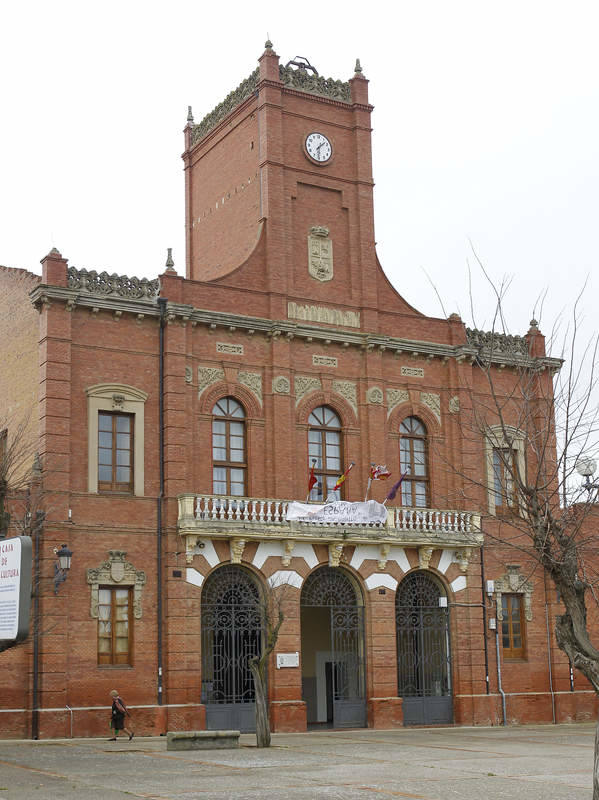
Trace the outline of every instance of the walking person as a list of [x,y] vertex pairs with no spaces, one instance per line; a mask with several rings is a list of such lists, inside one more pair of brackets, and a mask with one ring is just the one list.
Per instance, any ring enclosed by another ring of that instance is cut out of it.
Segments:
[[112,699],[111,722],[111,726],[114,731],[114,736],[109,739],[109,741],[116,741],[122,729],[128,734],[129,742],[134,736],[134,732],[129,730],[125,725],[125,717],[130,715],[123,700],[119,695],[118,690],[113,690],[109,693]]

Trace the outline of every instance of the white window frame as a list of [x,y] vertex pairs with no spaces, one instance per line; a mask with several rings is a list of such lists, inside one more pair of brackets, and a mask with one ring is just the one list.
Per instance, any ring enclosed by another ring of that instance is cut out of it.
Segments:
[[[489,514],[497,515],[495,499],[495,474],[493,464],[493,449],[512,449],[514,453],[514,460],[516,468],[521,476],[525,476],[525,434],[512,426],[504,426],[496,425],[488,428],[484,441]],[[518,500],[518,506],[512,508],[519,513],[523,511],[518,491],[515,492]]]
[[144,413],[145,405],[148,395],[141,390],[131,386],[120,384],[99,384],[86,388],[88,411],[88,492],[98,494],[98,416],[100,411],[115,412],[120,412],[134,415],[134,484],[133,495],[138,496],[144,496]]

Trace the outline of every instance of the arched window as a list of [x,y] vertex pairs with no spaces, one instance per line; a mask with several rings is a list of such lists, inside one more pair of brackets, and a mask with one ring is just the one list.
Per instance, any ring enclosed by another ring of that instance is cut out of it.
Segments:
[[[326,406],[320,406],[313,410],[309,418],[308,445],[309,470],[312,466],[313,459],[315,460],[314,471],[317,483],[310,492],[310,500],[322,502],[326,500],[342,471],[341,430],[341,422],[337,414],[330,408]],[[342,489],[335,492],[335,498],[340,499]]]
[[241,496],[246,496],[247,469],[245,431],[245,413],[243,408],[234,398],[226,397],[219,400],[213,408],[212,437],[213,485],[213,493],[218,495]]
[[401,486],[401,505],[409,507],[427,507],[429,503],[429,483],[427,433],[424,425],[417,417],[408,417],[401,422],[400,429],[400,468],[403,479]]

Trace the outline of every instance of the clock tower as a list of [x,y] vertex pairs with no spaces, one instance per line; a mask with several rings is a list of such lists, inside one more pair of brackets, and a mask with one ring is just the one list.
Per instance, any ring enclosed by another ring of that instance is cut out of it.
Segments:
[[[282,66],[269,41],[256,70],[197,125],[190,116],[185,135],[187,278],[229,287],[246,287],[268,294],[268,316],[273,319],[286,319],[290,308],[305,308],[308,303],[361,311],[361,327],[376,330],[376,308],[381,306],[380,289],[387,293],[391,290],[379,267],[375,253],[370,119],[372,107],[368,102],[368,83],[357,60],[353,77],[347,82],[322,77],[305,58],[296,58]],[[403,301],[391,289],[395,311]]]

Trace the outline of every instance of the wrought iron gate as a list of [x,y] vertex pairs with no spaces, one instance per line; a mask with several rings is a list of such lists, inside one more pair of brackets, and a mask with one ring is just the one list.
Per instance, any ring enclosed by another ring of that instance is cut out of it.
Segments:
[[202,635],[202,701],[206,707],[206,726],[208,730],[229,729],[251,732],[255,731],[255,688],[248,661],[251,657],[260,655],[262,647],[262,615],[259,589],[250,574],[241,568],[230,564],[215,571],[207,580],[202,593],[201,625]]
[[439,605],[445,595],[440,585],[427,572],[419,571],[409,575],[401,582],[396,595],[396,616],[398,671],[398,695],[403,697],[404,725],[452,723],[453,719],[449,631],[449,615],[447,605]]
[[303,608],[316,607],[329,609],[331,653],[330,670],[330,698],[332,702],[332,722],[334,727],[357,727],[366,725],[364,649],[364,607],[358,604],[356,591],[349,578],[338,568],[322,567],[308,577],[302,591],[301,604]]

